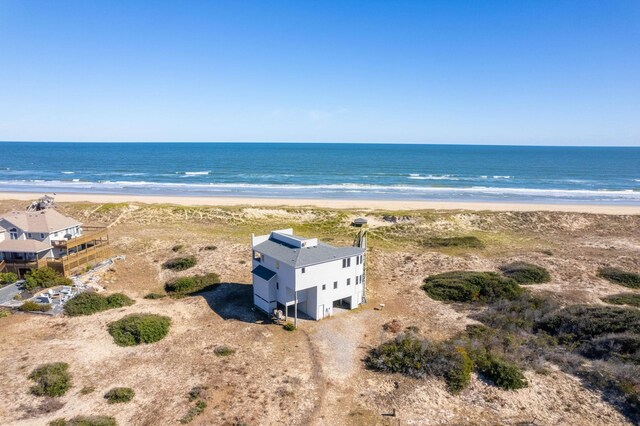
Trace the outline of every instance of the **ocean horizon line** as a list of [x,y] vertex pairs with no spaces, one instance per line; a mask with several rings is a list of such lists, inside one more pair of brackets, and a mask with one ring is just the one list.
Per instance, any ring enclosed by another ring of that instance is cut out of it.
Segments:
[[0,143],[64,144],[257,144],[316,145],[378,145],[401,146],[411,145],[428,146],[463,146],[477,147],[482,146],[493,147],[566,148],[635,148],[640,149],[640,141],[637,145],[625,144],[592,144],[550,143],[512,143],[462,142],[411,142],[401,141],[397,142],[381,141],[174,141],[168,140],[150,141],[133,141],[85,140],[80,141],[46,140],[0,140]]

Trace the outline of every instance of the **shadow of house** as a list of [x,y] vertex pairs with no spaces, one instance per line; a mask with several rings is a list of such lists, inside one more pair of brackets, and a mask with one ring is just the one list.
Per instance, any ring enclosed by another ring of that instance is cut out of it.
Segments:
[[269,322],[267,316],[255,308],[253,302],[253,287],[251,284],[233,283],[219,283],[214,289],[202,291],[194,294],[191,296],[202,296],[206,301],[212,310],[225,320],[234,320],[251,323]]

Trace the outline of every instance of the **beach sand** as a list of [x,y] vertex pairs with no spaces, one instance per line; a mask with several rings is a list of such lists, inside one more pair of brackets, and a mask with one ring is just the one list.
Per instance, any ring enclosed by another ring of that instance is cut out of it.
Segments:
[[[341,209],[410,210],[459,210],[482,211],[515,211],[519,212],[548,211],[621,215],[640,214],[640,206],[622,205],[580,204],[507,203],[489,202],[455,202],[399,200],[331,199],[305,199],[271,198],[217,197],[193,196],[171,196],[116,194],[61,193],[55,195],[55,201],[61,202],[121,203],[126,202],[132,202],[150,204],[172,204],[186,206],[258,206],[263,207],[286,206],[294,207],[309,206],[322,208]],[[38,199],[45,194],[20,192],[0,192],[0,200],[20,200],[29,201]]]
[[[0,371],[0,417],[5,425],[41,425],[57,419],[89,414],[114,416],[120,425],[175,425],[195,407],[189,396],[194,387],[203,389],[207,408],[190,424],[313,425],[340,425],[544,424],[611,425],[634,424],[599,393],[553,363],[542,364],[543,369],[525,368],[529,387],[516,391],[501,390],[474,373],[467,389],[458,395],[449,393],[443,380],[432,377],[418,379],[368,370],[363,361],[372,348],[395,336],[382,325],[395,320],[433,342],[448,339],[476,321],[477,308],[440,302],[429,298],[420,286],[428,275],[456,270],[499,271],[500,266],[520,260],[542,266],[551,273],[551,282],[528,287],[535,294],[552,294],[566,304],[602,305],[605,296],[633,290],[608,282],[597,275],[600,267],[609,266],[640,272],[640,215],[591,214],[568,212],[459,211],[450,209],[576,209],[601,213],[637,213],[638,208],[607,206],[558,206],[370,201],[169,197],[57,194],[58,210],[89,225],[108,225],[113,254],[123,256],[99,281],[108,294],[121,291],[136,301],[133,305],[80,317],[48,317],[18,312],[0,319],[0,360],[11,360],[11,367]],[[358,309],[320,321],[300,321],[299,330],[291,333],[268,321],[253,309],[250,234],[290,227],[302,235],[315,236],[336,245],[351,245],[355,231],[349,224],[358,215],[369,219],[367,303]],[[106,325],[132,313],[156,313],[172,318],[170,334],[160,342],[127,348],[115,345]],[[29,373],[44,362],[67,362],[74,386],[64,396],[50,401],[30,394]],[[164,284],[174,278],[212,272],[219,274],[223,284],[213,290],[183,298],[144,299],[148,293],[164,293]],[[476,236],[484,247],[427,247],[421,242],[428,237],[449,236]],[[23,207],[43,194],[0,193],[0,213]],[[103,395],[116,385],[135,389],[135,398],[127,404],[107,404]],[[167,260],[184,255],[195,255],[198,264],[186,271],[174,272],[161,267]],[[231,347],[236,353],[223,357],[214,353],[219,346]],[[202,205],[198,207],[173,206],[167,203]],[[324,207],[277,207],[317,204]],[[405,211],[432,208],[444,210]],[[396,417],[386,416],[395,409]]]

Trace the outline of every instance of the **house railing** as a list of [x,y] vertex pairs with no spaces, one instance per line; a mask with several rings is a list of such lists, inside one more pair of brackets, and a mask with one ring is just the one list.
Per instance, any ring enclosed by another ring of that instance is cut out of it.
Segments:
[[100,243],[109,242],[108,229],[105,227],[95,227],[87,226],[82,228],[84,233],[81,236],[67,240],[51,241],[52,247],[67,250],[71,250],[84,244],[98,245]]
[[108,258],[111,254],[109,244],[102,244],[87,248],[53,260],[48,260],[47,265],[48,266],[67,276],[74,270],[85,265]]
[[3,272],[6,266],[4,261],[2,260],[0,260],[0,272]]
[[[36,269],[47,266],[48,262],[46,258],[34,260],[10,259],[5,259],[4,264],[4,268],[8,272],[12,272],[20,274],[20,270]],[[3,268],[0,268],[1,272]]]

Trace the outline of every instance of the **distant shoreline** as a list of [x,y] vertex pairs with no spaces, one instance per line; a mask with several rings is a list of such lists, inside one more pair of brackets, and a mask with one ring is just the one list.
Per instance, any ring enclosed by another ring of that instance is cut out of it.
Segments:
[[[185,206],[212,206],[295,207],[309,206],[323,208],[347,209],[382,210],[459,210],[482,211],[516,211],[520,212],[547,211],[618,215],[640,215],[640,206],[621,205],[585,204],[508,203],[496,202],[453,202],[431,201],[378,200],[313,199],[236,197],[195,196],[172,196],[113,194],[58,193],[55,197],[55,201],[74,203],[80,202],[101,203],[115,203],[132,202],[150,204],[171,204]],[[0,201],[12,200],[25,201],[35,200],[45,194],[29,192],[0,192]]]

